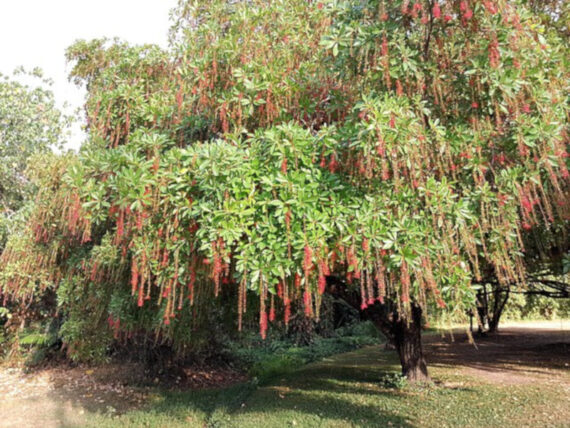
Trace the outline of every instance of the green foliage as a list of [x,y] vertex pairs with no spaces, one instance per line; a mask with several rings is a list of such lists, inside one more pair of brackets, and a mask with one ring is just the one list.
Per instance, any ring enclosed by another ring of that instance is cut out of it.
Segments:
[[12,76],[0,75],[0,235],[0,252],[4,247],[8,234],[16,228],[18,212],[32,191],[26,172],[28,161],[33,154],[46,153],[53,149],[61,149],[70,120],[59,111],[55,105],[53,94],[50,88],[51,82],[43,78],[41,70],[36,69],[28,73],[21,69]]
[[555,299],[544,296],[536,295],[527,296],[519,294],[512,294],[506,304],[502,317],[505,320],[543,320],[566,319],[570,319],[570,299]]
[[295,355],[281,354],[268,357],[254,364],[250,369],[249,374],[260,380],[262,383],[277,376],[284,375],[292,372],[299,367],[303,365],[304,361],[299,357]]
[[262,384],[276,377],[290,373],[307,363],[320,360],[329,356],[354,350],[364,346],[381,344],[379,333],[371,322],[359,322],[336,330],[334,336],[328,338],[316,337],[311,344],[304,346],[297,346],[289,340],[271,340],[264,344],[258,344],[255,340],[249,347],[246,341],[237,342],[228,350],[232,357],[237,359],[238,363],[248,370],[249,374],[259,380]]
[[42,347],[48,345],[52,344],[53,342],[48,335],[39,333],[31,333],[22,335],[19,340],[20,345],[25,345],[23,346],[29,345]]
[[381,338],[380,333],[372,322],[354,322],[347,325],[343,326],[339,328],[335,331],[337,335],[345,337],[360,337]]
[[4,307],[0,307],[0,320],[1,318],[3,322],[5,317],[7,319],[11,318],[11,315],[9,309]]
[[77,318],[71,315],[69,319],[62,325],[60,334],[65,341],[71,345],[68,351],[70,358],[75,361],[99,363],[106,361],[108,357],[108,352],[112,337],[108,330],[101,325],[91,324],[91,318],[84,316]]
[[526,2],[531,8],[540,18],[544,22],[546,31],[556,31],[568,40],[570,36],[570,4],[564,0],[526,0]]
[[17,362],[21,361],[28,366],[35,366],[45,362],[48,358],[53,357],[61,343],[61,339],[59,335],[59,320],[55,319],[37,319],[30,323],[26,327],[18,329],[17,331],[3,329],[0,338],[0,356],[5,357],[8,362]]
[[407,378],[400,373],[389,373],[382,376],[380,380],[380,383],[383,387],[393,389],[401,389],[405,388],[408,384]]

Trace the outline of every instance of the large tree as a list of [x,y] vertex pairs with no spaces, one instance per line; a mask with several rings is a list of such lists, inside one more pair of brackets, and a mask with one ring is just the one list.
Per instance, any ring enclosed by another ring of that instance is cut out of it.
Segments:
[[[181,1],[167,52],[153,46],[136,47],[99,40],[77,43],[68,50],[75,80],[86,85],[89,140],[50,197],[39,200],[27,234],[16,238],[3,257],[3,292],[14,299],[29,299],[44,290],[57,289],[61,307],[71,318],[82,315],[92,329],[105,329],[108,322],[118,339],[139,331],[151,331],[173,344],[201,310],[195,299],[234,291],[239,328],[251,295],[258,299],[260,334],[266,336],[268,323],[280,318],[287,325],[292,305],[300,304],[308,317],[318,317],[322,294],[331,291],[351,301],[358,295],[360,307],[396,344],[404,374],[414,381],[429,377],[421,347],[421,330],[428,308],[460,316],[475,303],[476,287],[471,283],[489,278],[500,283],[525,286],[524,242],[536,227],[566,229],[569,215],[567,146],[568,90],[567,52],[558,32],[546,32],[539,19],[519,1],[293,1],[220,1]],[[75,346],[86,338],[68,323],[68,342]]]

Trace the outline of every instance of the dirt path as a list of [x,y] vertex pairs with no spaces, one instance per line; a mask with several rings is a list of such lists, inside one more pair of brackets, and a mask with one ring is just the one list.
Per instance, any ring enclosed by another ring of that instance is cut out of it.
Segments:
[[18,369],[0,369],[0,427],[20,428],[25,427],[43,427],[47,428],[67,426],[81,426],[88,412],[112,413],[140,406],[145,400],[144,391],[123,385],[119,382],[104,378],[104,371],[95,375],[93,370],[77,369],[51,369],[27,374]]
[[[570,321],[557,322],[521,323],[504,325],[497,335],[476,339],[476,349],[469,341],[466,334],[458,330],[451,340],[451,336],[426,335],[424,340],[429,365],[436,370],[450,370],[456,374],[472,376],[490,383],[507,385],[546,384],[561,385],[570,394]],[[71,369],[52,369],[26,374],[16,369],[0,369],[0,427],[20,428],[40,426],[44,428],[71,426],[81,426],[90,413],[97,412],[112,414],[139,407],[145,403],[150,391],[125,385],[115,369],[102,367],[94,371],[79,368]]]
[[570,393],[570,321],[541,321],[530,322],[505,323],[496,334],[480,337],[475,336],[473,345],[464,331],[457,330],[453,336],[446,334],[443,338],[439,335],[426,336],[424,340],[429,366],[448,367],[493,383],[510,385],[540,383],[563,383]]

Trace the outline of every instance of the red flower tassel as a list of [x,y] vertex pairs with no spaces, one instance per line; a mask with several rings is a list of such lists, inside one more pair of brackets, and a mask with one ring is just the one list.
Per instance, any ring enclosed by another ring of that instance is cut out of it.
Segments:
[[432,13],[434,18],[435,19],[440,18],[441,14],[441,12],[440,8],[439,3],[436,2],[433,7]]
[[326,280],[325,276],[321,274],[318,278],[318,290],[321,295],[324,293],[326,286]]
[[260,314],[260,334],[263,340],[267,339],[266,338],[268,321],[267,318],[267,314],[265,311],[261,311]]

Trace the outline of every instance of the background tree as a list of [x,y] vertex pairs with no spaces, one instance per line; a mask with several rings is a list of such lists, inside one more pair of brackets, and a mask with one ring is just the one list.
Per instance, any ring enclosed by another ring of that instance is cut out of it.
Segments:
[[[567,52],[557,32],[545,32],[540,20],[520,1],[283,1],[180,2],[168,52],[152,46],[134,47],[102,40],[75,43],[67,53],[74,66],[72,75],[88,88],[89,141],[52,196],[37,204],[24,246],[11,245],[2,257],[5,295],[24,301],[54,288],[68,318],[61,329],[73,352],[88,339],[83,330],[113,332],[118,341],[141,331],[173,345],[192,340],[188,325],[208,308],[198,303],[229,292],[236,298],[238,328],[256,296],[260,333],[265,338],[269,321],[288,324],[292,305],[299,304],[307,317],[318,318],[323,293],[330,292],[354,301],[396,344],[404,374],[414,381],[429,377],[421,346],[421,327],[430,307],[460,318],[475,303],[476,281],[492,277],[499,283],[524,286],[527,267],[524,256],[525,242],[537,227],[548,229],[568,222]],[[36,277],[38,270],[51,273],[43,278]]]
[[565,37],[567,41],[570,36],[570,4],[564,0],[527,0],[527,4],[532,10],[542,21],[548,31],[557,31],[561,37]]
[[29,73],[19,69],[13,76],[0,75],[0,234],[0,253],[3,248],[15,214],[22,206],[30,194],[29,180],[25,172],[29,158],[34,154],[46,153],[53,149],[61,149],[65,136],[65,132],[69,119],[63,116],[55,105],[53,94],[50,89],[51,82],[43,78],[40,70],[36,69]]
[[512,294],[522,294],[526,296],[542,296],[553,299],[570,299],[570,283],[568,275],[570,271],[570,242],[568,238],[567,222],[548,229],[537,227],[529,234],[525,236],[525,263],[527,270],[524,282],[526,286],[522,289],[515,284],[501,283],[491,276],[482,279],[479,284],[481,288],[477,295],[477,305],[479,316],[479,331],[484,332],[488,325],[488,332],[496,332],[502,315]]

